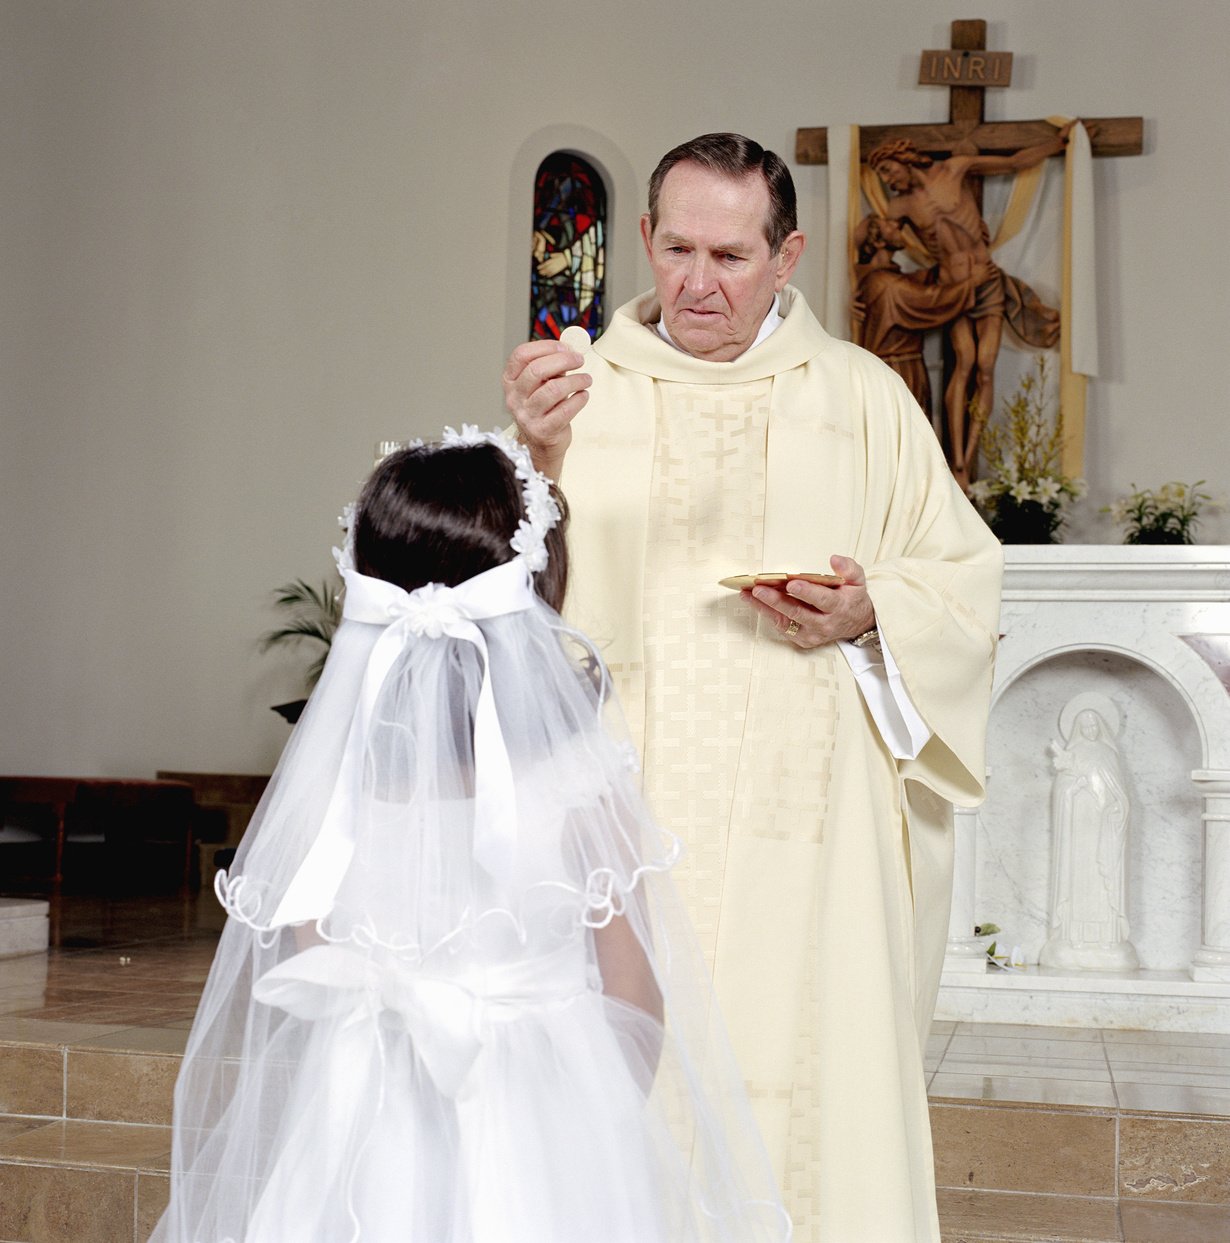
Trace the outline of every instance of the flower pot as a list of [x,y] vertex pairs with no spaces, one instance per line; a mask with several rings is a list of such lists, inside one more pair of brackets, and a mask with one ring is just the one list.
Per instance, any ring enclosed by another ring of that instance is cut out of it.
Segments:
[[293,725],[297,723],[307,703],[307,699],[302,699],[271,706],[273,710],[284,718],[289,724]]
[[1188,533],[1180,530],[1159,528],[1131,531],[1124,540],[1125,544],[1178,545],[1188,545],[1193,542]]
[[988,521],[992,531],[1003,544],[1050,544],[1060,542],[1059,534],[1063,516],[1058,506],[1048,506],[1038,501],[1018,502],[1008,494],[998,498],[995,511]]

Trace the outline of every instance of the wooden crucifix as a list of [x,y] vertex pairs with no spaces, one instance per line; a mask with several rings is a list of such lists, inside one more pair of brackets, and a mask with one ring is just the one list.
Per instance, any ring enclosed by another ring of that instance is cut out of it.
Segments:
[[[950,86],[948,123],[860,126],[859,159],[864,165],[875,152],[879,170],[894,192],[889,211],[917,232],[942,239],[969,227],[940,205],[941,197],[951,201],[958,188],[980,223],[982,174],[1016,171],[1063,151],[1065,135],[1047,120],[994,122],[985,121],[985,90],[1010,84],[1011,54],[986,50],[986,22],[978,19],[952,22],[952,48],[922,53],[919,83]],[[873,229],[877,270],[872,287],[886,290],[901,321],[915,327],[929,314],[936,325],[947,315],[944,442],[954,472],[964,485],[972,478],[978,431],[991,412],[992,378],[1004,318],[970,302],[1004,300],[977,272],[994,271],[984,239],[971,239],[964,254],[935,254],[937,276],[928,287],[907,285],[900,271],[889,263],[892,252],[903,247],[886,221],[882,237]],[[1140,117],[1085,118],[1094,157],[1142,154],[1143,123]],[[827,129],[801,127],[796,134],[796,162],[807,165],[828,163]],[[1078,475],[1083,454],[1083,412],[1067,412],[1065,470]],[[924,173],[911,170],[915,151],[931,170]],[[900,310],[910,299],[919,304],[929,298],[925,312],[915,307]],[[904,159],[889,156],[894,144],[906,153]],[[927,187],[922,181],[939,182],[942,178],[952,185]],[[907,357],[920,360],[916,344]],[[909,364],[926,376],[920,361]],[[966,314],[953,311],[964,300]]]

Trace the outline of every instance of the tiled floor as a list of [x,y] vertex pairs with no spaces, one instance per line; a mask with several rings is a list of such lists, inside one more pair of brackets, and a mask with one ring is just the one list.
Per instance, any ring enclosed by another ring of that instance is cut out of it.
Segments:
[[1230,1036],[1218,1035],[935,1022],[926,1052],[930,1095],[934,1098],[992,1102],[1005,1101],[1219,1116],[1230,1115]]
[[[50,954],[0,961],[0,1040],[53,1040],[106,1049],[172,1053],[180,1051],[216,946],[222,920],[211,894],[198,898],[135,898],[116,901],[76,897],[53,904],[53,947]],[[926,1057],[931,1096],[964,1101],[1005,1101],[1230,1116],[1230,1036],[940,1022],[934,1023]]]
[[114,901],[81,897],[66,898],[52,904],[52,948],[48,954],[0,960],[0,1040],[51,1040],[166,1052],[180,1052],[217,944],[221,921],[211,895],[201,899],[137,898]]
[[[1039,1240],[1093,1243],[1220,1243],[1230,1234],[1230,1037],[937,1022],[930,1037],[927,1058],[941,1215],[946,1243]],[[75,897],[54,904],[50,953],[0,961],[0,1237],[30,1243],[143,1243],[167,1198],[170,1089],[222,923],[216,904],[208,894],[199,900],[135,899],[113,902]]]
[[167,1200],[170,1150],[170,1094],[201,988],[209,970],[221,921],[211,900],[131,899],[117,902],[76,897],[52,903],[52,950],[47,954],[0,960],[0,1240],[27,1243],[144,1243]]

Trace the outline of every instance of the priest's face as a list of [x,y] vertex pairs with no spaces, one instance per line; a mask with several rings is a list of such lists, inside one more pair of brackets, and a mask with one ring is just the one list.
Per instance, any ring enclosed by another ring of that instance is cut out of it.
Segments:
[[648,213],[642,217],[641,232],[653,273],[665,325],[673,341],[692,356],[708,361],[731,361],[751,346],[776,294],[786,284],[802,252],[805,238],[798,230],[788,235],[778,253],[771,252],[765,233],[771,205],[767,187],[760,174],[734,178],[686,161],[668,171],[659,195],[657,227],[651,231]]

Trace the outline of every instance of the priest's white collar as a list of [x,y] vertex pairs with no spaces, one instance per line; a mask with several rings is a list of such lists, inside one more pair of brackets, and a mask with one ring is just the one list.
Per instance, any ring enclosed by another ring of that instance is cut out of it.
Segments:
[[756,348],[750,348],[731,361],[716,362],[697,358],[662,339],[655,326],[662,314],[655,291],[649,291],[616,309],[607,328],[593,345],[595,354],[616,366],[665,382],[696,383],[749,383],[768,378],[802,365],[837,343],[824,332],[797,289],[787,285],[780,293],[780,321],[770,332],[771,324],[764,325],[767,334]]

